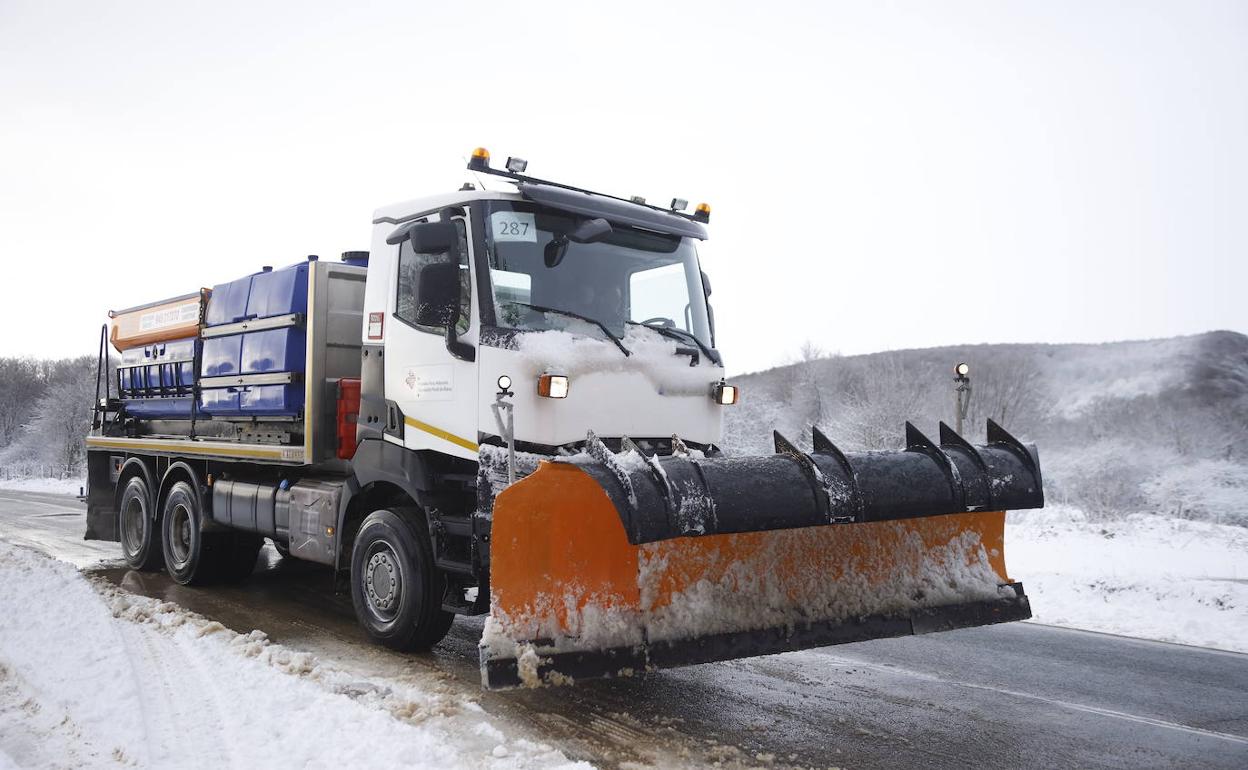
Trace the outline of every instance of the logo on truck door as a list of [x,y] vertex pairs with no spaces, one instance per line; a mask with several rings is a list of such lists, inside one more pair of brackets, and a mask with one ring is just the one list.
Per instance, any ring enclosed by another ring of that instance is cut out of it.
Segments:
[[413,399],[419,401],[451,401],[454,397],[453,368],[449,365],[428,365],[424,366],[408,367],[404,381]]

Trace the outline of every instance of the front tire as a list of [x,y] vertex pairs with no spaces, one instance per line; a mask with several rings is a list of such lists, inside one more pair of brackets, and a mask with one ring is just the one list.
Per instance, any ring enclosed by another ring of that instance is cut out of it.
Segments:
[[370,637],[388,647],[403,651],[426,650],[445,637],[453,621],[453,614],[442,610],[441,605],[446,580],[434,564],[429,538],[420,518],[422,513],[413,507],[376,510],[364,520],[356,536],[352,553],[351,576],[352,598],[357,618]]
[[119,532],[125,561],[134,570],[153,571],[162,567],[163,555],[157,518],[154,514],[154,506],[148,486],[142,476],[137,475],[130,478],[123,489],[119,507]]

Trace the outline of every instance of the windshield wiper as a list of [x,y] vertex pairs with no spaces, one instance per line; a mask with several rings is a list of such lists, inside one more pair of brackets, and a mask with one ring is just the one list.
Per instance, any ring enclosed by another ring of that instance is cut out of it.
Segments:
[[625,321],[626,324],[639,326],[653,330],[670,339],[681,341],[691,341],[714,363],[722,366],[722,362],[716,351],[708,347],[691,333],[679,328],[655,325],[632,321]]
[[547,312],[572,318],[592,324],[601,329],[606,335],[621,351],[626,357],[631,356],[631,352],[623,344],[620,338],[613,334],[605,324],[598,320],[569,311],[517,301],[509,300],[509,303],[524,306],[540,312]]

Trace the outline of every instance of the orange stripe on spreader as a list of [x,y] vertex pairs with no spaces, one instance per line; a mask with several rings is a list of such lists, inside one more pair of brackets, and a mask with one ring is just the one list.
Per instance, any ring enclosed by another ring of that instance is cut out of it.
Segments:
[[[543,463],[536,472],[502,492],[494,504],[491,553],[491,588],[495,613],[517,625],[536,613],[554,614],[562,631],[576,634],[576,614],[591,602],[617,610],[650,613],[668,606],[674,596],[697,586],[741,583],[741,592],[754,591],[753,576],[765,576],[772,587],[779,585],[792,601],[799,602],[821,581],[848,580],[847,585],[874,586],[896,578],[897,570],[918,569],[929,551],[944,548],[964,533],[973,532],[983,544],[991,568],[1003,582],[1007,581],[1004,559],[1004,513],[979,512],[894,521],[678,538],[636,546],[629,543],[620,517],[604,490],[586,473],[570,463]],[[644,597],[639,566],[648,564]]]

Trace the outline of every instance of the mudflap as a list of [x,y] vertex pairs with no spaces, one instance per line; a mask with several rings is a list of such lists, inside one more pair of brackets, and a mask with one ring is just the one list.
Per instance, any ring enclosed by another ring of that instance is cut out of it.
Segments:
[[[856,641],[1021,620],[1031,615],[1023,589],[1005,574],[1003,511],[967,510],[966,491],[948,486],[955,474],[932,473],[933,485],[920,474],[943,460],[924,445],[891,461],[910,478],[909,502],[929,515],[909,515],[877,484],[857,473],[863,495],[814,495],[809,490],[827,491],[827,477],[793,456],[693,461],[683,458],[643,458],[630,452],[587,463],[547,462],[495,499],[491,538],[491,612],[481,642],[481,671],[486,688],[564,684],[587,678],[631,676],[658,669]],[[1005,454],[1011,473],[1035,458],[1011,448],[989,447],[980,465],[989,469]],[[854,464],[887,469],[888,458],[876,454],[838,458],[852,475]],[[1040,504],[1038,468],[1023,481],[1034,489],[1026,507]],[[644,485],[657,478],[658,491],[651,505]]]
[[114,507],[95,505],[88,502],[86,517],[86,529],[83,540],[94,540],[120,542],[118,514]]

